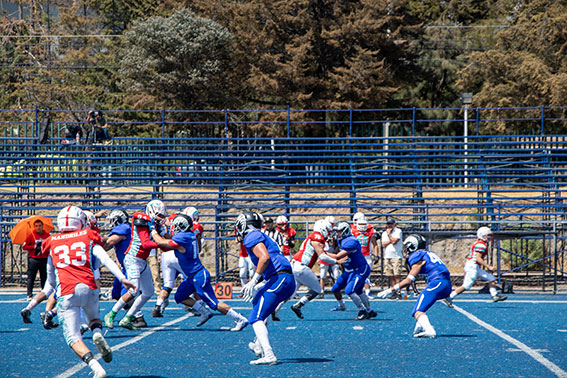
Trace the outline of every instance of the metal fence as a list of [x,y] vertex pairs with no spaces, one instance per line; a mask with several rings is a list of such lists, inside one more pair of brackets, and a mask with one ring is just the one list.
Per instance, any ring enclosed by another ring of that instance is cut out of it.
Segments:
[[[233,137],[221,119],[216,130],[221,136],[205,137],[186,136],[150,138],[115,137],[110,144],[64,144],[63,139],[51,137],[49,144],[39,144],[35,136],[0,137],[0,210],[3,284],[23,282],[26,261],[19,248],[11,245],[7,232],[23,217],[36,213],[53,216],[65,205],[71,203],[93,210],[122,207],[131,212],[141,210],[149,199],[162,198],[173,212],[192,205],[198,208],[206,228],[206,242],[216,279],[233,279],[237,251],[233,245],[231,223],[240,211],[251,208],[269,216],[286,215],[299,228],[300,242],[314,220],[328,214],[347,220],[356,211],[364,211],[372,223],[381,225],[387,216],[395,216],[406,231],[420,231],[428,234],[431,240],[470,237],[478,225],[488,225],[509,238],[495,246],[495,259],[502,263],[498,277],[536,276],[543,288],[564,279],[565,219],[564,188],[567,177],[567,135],[481,135],[444,137],[412,136],[373,136],[355,137],[356,121],[345,137]],[[232,117],[226,110],[225,119]]]

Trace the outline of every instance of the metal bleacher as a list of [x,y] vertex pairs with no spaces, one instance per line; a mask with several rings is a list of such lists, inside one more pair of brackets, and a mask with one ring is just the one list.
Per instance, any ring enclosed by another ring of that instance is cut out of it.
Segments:
[[[153,138],[114,137],[111,144],[64,145],[58,131],[64,121],[53,121],[49,144],[36,143],[38,115],[14,136],[14,126],[0,138],[1,161],[0,172],[0,216],[2,256],[2,285],[22,282],[24,257],[19,247],[9,243],[8,231],[22,218],[32,214],[54,216],[64,205],[72,203],[93,211],[123,207],[129,212],[141,210],[151,198],[163,199],[171,213],[189,206],[198,207],[205,228],[206,262],[217,280],[235,279],[237,248],[233,243],[232,222],[243,209],[253,209],[269,216],[286,215],[297,230],[300,241],[316,219],[329,215],[348,221],[354,212],[363,211],[374,226],[380,230],[387,216],[395,216],[405,233],[418,231],[427,235],[431,243],[450,240],[470,239],[479,225],[487,225],[496,230],[499,237],[490,258],[499,265],[499,278],[531,280],[536,275],[535,281],[545,288],[553,281],[554,290],[564,280],[565,224],[565,186],[567,182],[567,136],[539,134],[486,136],[478,134],[478,123],[489,122],[477,116],[477,134],[470,136],[424,136],[415,134],[416,116],[407,125],[412,135],[378,135],[385,123],[378,119],[355,122],[352,115],[338,124],[325,122],[316,126],[335,130],[318,137],[294,136],[291,119],[260,124],[260,129],[283,124],[283,136],[264,136],[247,125],[237,113],[232,122],[224,110],[224,119],[209,123],[216,130],[206,137],[194,131],[192,121],[172,121],[162,128],[162,136]],[[461,261],[444,261],[450,266],[458,266]],[[448,253],[445,260],[454,258]]]

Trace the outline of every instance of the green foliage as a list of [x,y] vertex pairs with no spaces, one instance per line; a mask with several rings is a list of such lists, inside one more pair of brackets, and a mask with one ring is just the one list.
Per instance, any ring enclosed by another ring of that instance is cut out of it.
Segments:
[[[504,240],[500,242],[503,249],[525,256],[533,260],[539,260],[544,256],[543,252],[543,240],[539,239],[527,239],[520,243],[520,240]],[[529,262],[527,259],[514,256],[504,251],[502,254],[502,258],[504,263],[512,268],[523,265]],[[527,268],[530,270],[541,270],[544,268],[539,264],[532,264]],[[527,270],[524,267],[522,271]]]
[[227,84],[226,78],[231,73],[231,49],[233,38],[227,29],[210,20],[197,16],[189,10],[179,10],[169,17],[156,16],[134,23],[132,29],[127,32],[120,51],[120,74],[123,79],[123,86],[127,92],[151,96],[155,102],[172,108],[189,109],[216,109],[231,105],[231,89]]

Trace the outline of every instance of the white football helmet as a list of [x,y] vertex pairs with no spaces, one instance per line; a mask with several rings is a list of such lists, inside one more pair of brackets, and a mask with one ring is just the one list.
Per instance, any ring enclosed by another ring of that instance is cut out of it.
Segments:
[[83,211],[87,219],[87,227],[91,229],[97,224],[97,220],[95,216],[92,212],[84,210]]
[[199,219],[199,214],[198,210],[194,207],[187,207],[182,211],[182,215],[183,214],[190,216],[194,222],[197,222]]
[[357,223],[359,219],[364,218],[365,218],[365,214],[361,212],[358,212],[353,215],[352,221],[355,225]]
[[351,235],[351,230],[350,225],[346,222],[340,222],[336,225],[335,230],[336,236],[339,241]]
[[279,227],[284,229],[287,228],[288,222],[287,216],[281,215],[277,217],[276,221],[276,225]]
[[160,200],[152,200],[147,204],[146,209],[146,214],[151,218],[157,223],[162,224],[166,219],[168,214],[164,203]]
[[329,228],[330,224],[324,220],[319,220],[315,222],[313,229],[314,232],[318,232],[322,235],[324,239],[327,239],[329,235]]
[[60,232],[68,232],[77,231],[85,228],[87,224],[87,219],[85,214],[79,207],[75,206],[67,206],[60,211],[57,217],[57,224]]
[[336,223],[336,221],[334,217],[335,216],[328,216],[325,218],[325,222],[326,221],[332,226],[330,227],[335,227]]
[[477,238],[484,241],[488,241],[489,237],[493,236],[493,232],[492,231],[489,227],[483,226],[484,227],[480,227],[477,231]]
[[368,223],[365,217],[361,217],[363,218],[359,218],[355,224],[358,231],[362,232],[366,232],[368,229]]

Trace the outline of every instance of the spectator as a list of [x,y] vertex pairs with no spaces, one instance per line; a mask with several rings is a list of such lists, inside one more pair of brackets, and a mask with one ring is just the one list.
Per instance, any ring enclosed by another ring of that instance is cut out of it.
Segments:
[[[386,230],[382,232],[381,243],[382,247],[384,250],[384,274],[390,277],[390,288],[400,283],[400,277],[402,266],[402,261],[404,257],[402,245],[402,231],[396,225],[396,221],[392,218],[388,218],[386,222]],[[397,293],[392,296],[393,299],[401,299],[401,295]]]
[[33,289],[38,270],[40,274],[41,288],[44,287],[47,277],[47,265],[48,251],[42,251],[42,242],[49,237],[49,233],[43,231],[43,222],[37,219],[34,223],[34,228],[31,234],[28,235],[23,245],[24,250],[28,251],[28,261],[27,284],[27,300],[31,301],[33,294]]
[[108,124],[106,120],[102,115],[101,111],[97,110],[91,110],[88,114],[87,120],[87,124],[93,128],[89,135],[89,137],[93,143],[97,143],[101,142],[107,144],[111,139],[108,132]]
[[72,124],[67,124],[64,130],[64,139],[62,143],[67,145],[68,144],[80,144],[80,139],[86,135],[84,129],[80,125],[75,123],[70,123]]

